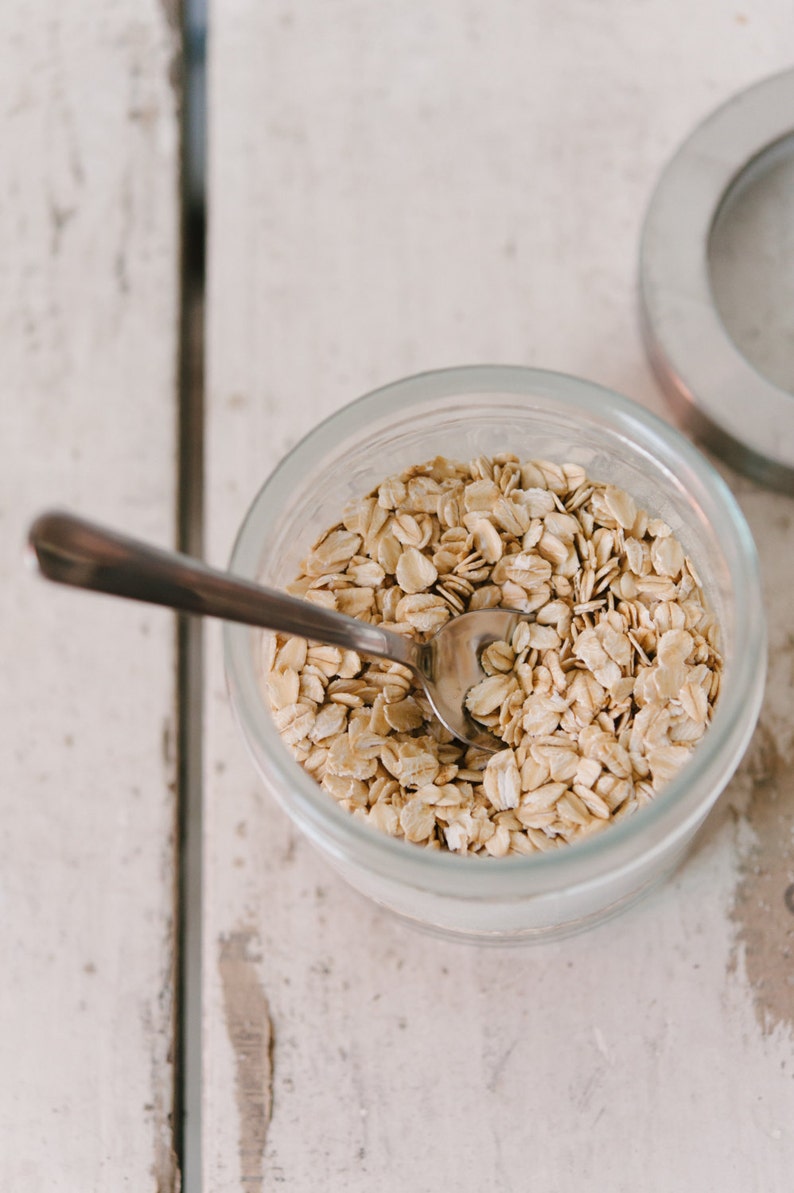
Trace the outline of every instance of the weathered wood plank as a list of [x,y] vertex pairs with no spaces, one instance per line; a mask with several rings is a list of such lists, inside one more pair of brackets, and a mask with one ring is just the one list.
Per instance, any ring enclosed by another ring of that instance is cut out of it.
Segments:
[[[790,871],[792,711],[789,604],[791,502],[734,479],[761,547],[774,653],[764,724],[745,767],[679,875],[630,914],[577,940],[530,951],[483,951],[422,938],[366,905],[320,864],[260,790],[231,722],[224,691],[218,632],[210,631],[206,756],[207,835],[205,1155],[211,1188],[466,1189],[642,1190],[784,1189],[794,1160],[790,971],[791,917],[783,899]],[[376,384],[428,367],[485,360],[535,364],[589,376],[666,413],[644,357],[637,324],[635,282],[641,217],[660,169],[697,120],[744,85],[789,64],[789,6],[769,0],[741,13],[720,3],[584,4],[349,3],[276,8],[252,4],[213,7],[210,199],[208,542],[213,562],[223,562],[251,494],[284,451],[320,418]],[[247,1008],[252,1038],[239,1035],[241,1007]]]
[[174,634],[170,615],[48,586],[22,567],[26,525],[40,509],[56,502],[167,544],[174,527],[178,265],[178,99],[171,80],[180,40],[167,6],[116,0],[110,4],[5,6],[0,21],[3,168],[0,237],[0,338],[3,366],[0,445],[0,631],[3,678],[0,694],[4,765],[0,843],[0,933],[4,974],[0,988],[0,1188],[18,1193],[129,1188],[162,1192],[176,1188],[172,1130],[174,1010]]

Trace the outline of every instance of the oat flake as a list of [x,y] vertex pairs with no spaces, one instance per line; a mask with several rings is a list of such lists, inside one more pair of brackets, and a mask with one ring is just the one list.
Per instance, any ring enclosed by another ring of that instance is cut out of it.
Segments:
[[482,654],[483,678],[467,695],[468,711],[506,743],[493,755],[455,741],[431,714],[426,698],[406,667],[282,635],[271,639],[266,657],[267,687],[277,727],[294,756],[339,805],[382,832],[429,848],[496,857],[542,852],[586,837],[651,801],[682,766],[707,730],[720,686],[719,632],[694,565],[668,524],[639,508],[631,494],[588,477],[581,465],[500,455],[460,463],[440,457],[385,479],[372,493],[351,504],[317,542],[289,591],[319,604],[424,640],[452,616],[473,609],[501,606],[526,612],[510,642],[492,642]]

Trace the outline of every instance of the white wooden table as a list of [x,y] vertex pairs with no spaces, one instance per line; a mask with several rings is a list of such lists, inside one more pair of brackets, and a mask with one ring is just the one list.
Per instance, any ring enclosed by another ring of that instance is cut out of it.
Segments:
[[3,192],[0,222],[0,353],[2,360],[0,507],[0,718],[3,746],[0,830],[0,1187],[9,1192],[175,1188],[172,1136],[174,1004],[174,632],[170,614],[45,587],[21,566],[27,522],[44,506],[62,504],[167,543],[173,534],[175,493],[178,100],[168,79],[179,36],[162,11],[125,0],[85,3],[4,5],[0,14]]
[[[760,726],[746,761],[679,874],[630,913],[575,940],[523,950],[483,950],[422,937],[365,903],[319,862],[261,790],[229,716],[217,625],[206,627],[202,1157],[205,1190],[508,1190],[784,1193],[794,1173],[794,784],[792,503],[726,471],[759,543],[770,626],[770,679]],[[77,14],[51,2],[3,15],[5,192],[0,259],[3,364],[0,589],[5,757],[0,844],[0,906],[4,969],[0,996],[0,1189],[12,1191],[173,1190],[175,851],[173,624],[169,614],[44,587],[19,566],[26,524],[41,506],[61,502],[166,544],[174,531],[178,244],[178,100],[170,81],[178,39],[170,6],[85,2]],[[585,375],[669,415],[642,352],[635,301],[640,220],[662,166],[697,121],[735,91],[791,63],[794,29],[787,0],[622,3],[618,0],[334,3],[264,4],[240,0],[211,6],[205,521],[208,559],[223,565],[248,502],[271,467],[318,420],[375,385],[425,368],[478,361],[524,363]]]

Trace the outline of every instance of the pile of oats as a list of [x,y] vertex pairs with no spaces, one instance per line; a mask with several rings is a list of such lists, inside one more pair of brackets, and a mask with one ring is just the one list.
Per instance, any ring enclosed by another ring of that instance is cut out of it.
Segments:
[[342,807],[386,833],[434,848],[500,857],[548,850],[598,831],[649,801],[682,765],[707,728],[719,689],[722,666],[716,621],[706,605],[697,572],[667,524],[639,509],[629,494],[609,484],[590,480],[580,466],[502,455],[460,463],[440,457],[385,480],[372,494],[352,504],[312,550],[290,591],[310,601],[423,640],[452,616],[471,610],[500,606],[527,612],[509,642],[494,642],[482,654],[485,677],[467,696],[470,713],[505,742],[495,755],[462,745],[437,721],[407,668],[340,649],[282,636],[269,637],[268,690],[277,728],[299,762]]

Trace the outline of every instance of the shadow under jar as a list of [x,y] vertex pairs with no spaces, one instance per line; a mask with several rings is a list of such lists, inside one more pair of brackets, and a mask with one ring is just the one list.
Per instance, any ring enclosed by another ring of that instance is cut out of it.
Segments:
[[300,767],[278,735],[264,688],[262,632],[229,623],[224,628],[225,661],[232,707],[260,775],[297,827],[355,889],[418,926],[449,936],[494,944],[558,937],[594,924],[630,904],[677,865],[697,830],[738,765],[756,723],[766,677],[765,629],[757,559],[751,534],[731,494],[706,459],[680,433],[638,405],[594,384],[561,374],[507,366],[473,366],[418,375],[379,389],[340,410],[309,433],[277,467],[253,502],[240,531],[230,565],[233,572],[281,589],[293,580],[315,540],[337,522],[346,503],[366,495],[388,476],[438,455],[460,460],[503,452],[582,465],[589,477],[624,488],[649,515],[666,521],[698,569],[707,601],[719,623],[724,672],[712,723],[690,759],[651,803],[588,839],[532,856],[476,857],[426,849],[386,835],[349,814]]

